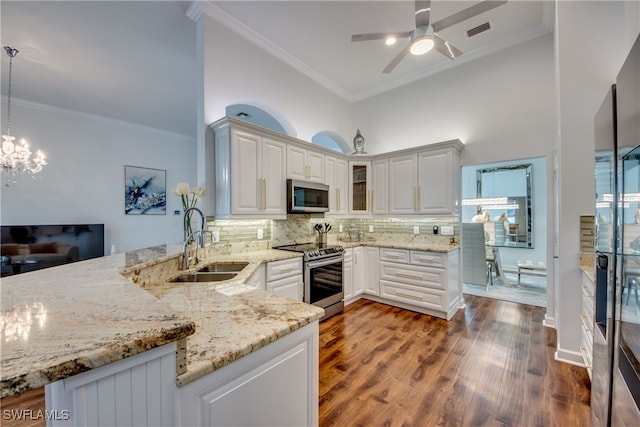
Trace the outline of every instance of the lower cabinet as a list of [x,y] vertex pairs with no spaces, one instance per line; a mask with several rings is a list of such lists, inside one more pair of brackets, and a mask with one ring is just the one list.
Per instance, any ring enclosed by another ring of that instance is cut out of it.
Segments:
[[303,279],[302,258],[294,258],[285,260],[271,262],[267,264],[266,271],[266,290],[303,302]]
[[107,426],[257,426],[318,426],[319,343],[318,320],[307,325],[219,369],[180,388],[176,387],[176,344],[172,343],[45,386],[46,410],[56,418],[47,421],[48,426],[102,425]]
[[352,285],[345,285],[345,304],[353,302],[362,296],[372,300],[443,318],[449,320],[462,305],[462,295],[460,278],[459,249],[444,253],[388,248],[366,247],[355,247],[353,251],[352,259],[353,269]]
[[178,400],[180,426],[318,426],[319,343],[318,322],[316,321],[218,370],[179,389]]
[[344,253],[343,272],[343,284],[344,302],[346,306],[353,301],[354,293],[354,259],[353,255],[354,249],[352,248],[346,248]]
[[585,272],[582,272],[582,282],[581,286],[582,294],[581,329],[581,341],[580,350],[583,358],[584,364],[591,379],[592,376],[593,347],[594,333],[593,329],[594,323],[594,304],[595,284]]

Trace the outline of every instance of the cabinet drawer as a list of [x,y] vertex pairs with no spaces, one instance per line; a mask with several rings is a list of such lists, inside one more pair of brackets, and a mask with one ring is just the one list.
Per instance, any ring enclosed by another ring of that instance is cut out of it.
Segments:
[[591,324],[593,323],[594,315],[593,307],[592,303],[592,299],[583,294],[582,299],[583,299],[582,304],[582,315],[587,319],[589,319]]
[[428,289],[421,287],[408,284],[393,282],[385,280],[380,280],[380,297],[417,306],[440,311],[447,311],[446,292],[432,289]]
[[384,262],[380,262],[380,279],[403,283],[411,284],[418,287],[442,290],[447,290],[447,277],[446,270],[394,263]]
[[384,248],[380,248],[379,253],[379,257],[380,261],[388,261],[395,262],[404,263],[408,264],[410,262],[410,258],[409,251],[400,249]]
[[295,275],[303,274],[302,267],[302,258],[294,258],[292,259],[284,260],[280,261],[270,262],[267,266],[266,278],[267,282],[277,280]]
[[303,276],[300,274],[283,278],[279,280],[273,281],[267,283],[267,290],[283,296],[285,296],[298,301],[303,301]]
[[421,251],[416,251],[412,250],[410,253],[410,263],[415,265],[419,265],[438,268],[446,268],[446,254],[442,253],[429,252]]
[[351,262],[353,259],[353,248],[346,248],[344,251],[344,258],[345,262]]
[[591,369],[592,365],[592,352],[593,346],[592,339],[592,335],[586,331],[582,327],[582,338],[580,348],[582,355],[585,360],[585,364],[588,369]]

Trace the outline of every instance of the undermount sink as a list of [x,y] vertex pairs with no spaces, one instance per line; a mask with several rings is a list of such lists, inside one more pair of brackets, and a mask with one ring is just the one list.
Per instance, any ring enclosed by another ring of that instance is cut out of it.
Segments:
[[195,272],[197,273],[185,274],[168,281],[171,282],[215,282],[227,280],[234,278],[238,274],[234,272]]
[[214,263],[201,268],[198,271],[198,273],[205,272],[217,273],[220,272],[240,272],[250,263],[246,262],[221,262],[219,263]]

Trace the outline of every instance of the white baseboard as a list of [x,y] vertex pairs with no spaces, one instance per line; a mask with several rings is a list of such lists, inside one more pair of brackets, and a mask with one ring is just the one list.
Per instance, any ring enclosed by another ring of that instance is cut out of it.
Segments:
[[558,349],[554,355],[554,360],[558,361],[581,367],[585,367],[583,358],[581,353],[567,350]]

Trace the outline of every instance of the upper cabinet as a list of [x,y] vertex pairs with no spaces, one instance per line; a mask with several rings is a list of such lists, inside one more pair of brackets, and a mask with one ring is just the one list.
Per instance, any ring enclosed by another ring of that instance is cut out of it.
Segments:
[[373,214],[386,214],[388,211],[388,196],[389,180],[388,167],[389,163],[386,158],[372,161],[371,192],[370,196],[371,198],[371,210]]
[[338,157],[327,155],[325,157],[325,184],[329,186],[330,197],[329,202],[330,209],[329,214],[342,215],[348,214],[349,202],[349,170],[348,161]]
[[422,146],[420,151],[389,157],[389,214],[431,214],[435,215],[459,213],[460,181],[459,152],[463,145],[457,140],[451,142],[436,144],[428,150]]
[[215,134],[215,144],[205,144],[206,184],[205,210],[209,216],[213,211],[218,219],[241,218],[263,218],[286,219],[286,178],[329,185],[329,215],[459,215],[460,185],[459,151],[464,147],[460,141],[454,140],[384,154],[353,156],[336,152],[232,118],[226,117],[210,125]]
[[[257,217],[286,218],[286,207],[285,188],[286,152],[287,144],[276,139],[234,127],[226,126],[215,130],[215,216],[220,219]],[[209,182],[206,187],[212,187]]]
[[371,210],[370,202],[371,200],[371,161],[349,161],[349,186],[351,195],[349,209],[349,214],[355,215],[370,214]]
[[287,145],[287,177],[291,179],[321,183],[325,183],[325,155],[321,152],[300,147],[296,145]]

